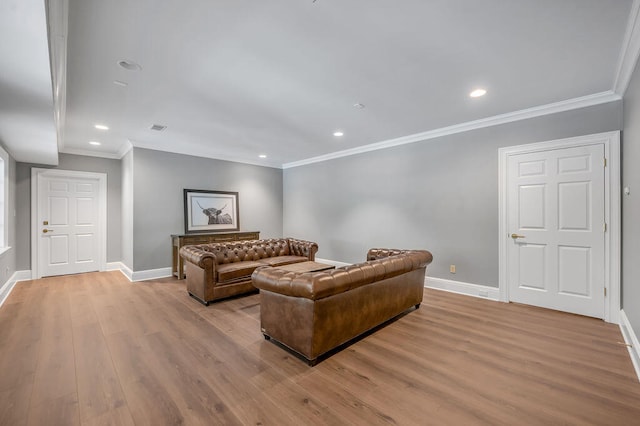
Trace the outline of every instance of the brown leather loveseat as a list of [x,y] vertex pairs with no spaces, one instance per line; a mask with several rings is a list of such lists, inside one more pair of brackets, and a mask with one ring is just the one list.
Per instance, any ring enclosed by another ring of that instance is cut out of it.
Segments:
[[266,339],[274,339],[301,355],[313,366],[317,361],[318,357],[413,307],[418,308],[422,300],[426,268],[432,261],[432,254],[425,250],[370,249],[367,255],[367,261],[329,271],[306,273],[289,272],[276,268],[259,268],[253,274],[253,284],[260,289],[262,331]]
[[180,255],[185,260],[186,272],[186,286],[190,295],[206,305],[211,301],[257,290],[251,282],[251,275],[255,269],[261,266],[279,266],[307,261],[313,261],[318,248],[318,243],[290,238],[270,239],[215,243],[185,246],[180,249]]

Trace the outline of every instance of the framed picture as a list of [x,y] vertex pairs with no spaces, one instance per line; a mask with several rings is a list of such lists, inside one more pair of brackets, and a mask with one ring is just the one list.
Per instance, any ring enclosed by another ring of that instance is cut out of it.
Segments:
[[238,192],[216,191],[188,189],[184,189],[185,233],[197,233],[217,231],[230,231],[239,230],[239,217]]

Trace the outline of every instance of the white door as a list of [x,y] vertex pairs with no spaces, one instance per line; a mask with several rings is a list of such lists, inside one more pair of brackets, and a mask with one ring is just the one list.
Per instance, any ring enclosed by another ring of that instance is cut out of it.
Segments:
[[507,204],[508,226],[507,247],[509,300],[604,319],[605,307],[605,144],[590,145],[519,154],[510,156],[507,165]]
[[105,210],[104,201],[104,175],[54,170],[37,173],[37,204],[35,216],[35,228],[37,244],[37,277],[71,274],[101,270],[105,267],[103,260],[105,239],[104,235],[103,218]]

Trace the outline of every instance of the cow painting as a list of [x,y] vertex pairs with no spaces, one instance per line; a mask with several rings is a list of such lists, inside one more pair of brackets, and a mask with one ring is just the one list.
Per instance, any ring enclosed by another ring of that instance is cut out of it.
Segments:
[[199,202],[196,202],[202,211],[203,214],[208,217],[208,225],[215,224],[232,224],[232,217],[227,213],[222,214],[223,210],[227,207],[227,203],[221,209],[213,208],[205,208],[201,206]]

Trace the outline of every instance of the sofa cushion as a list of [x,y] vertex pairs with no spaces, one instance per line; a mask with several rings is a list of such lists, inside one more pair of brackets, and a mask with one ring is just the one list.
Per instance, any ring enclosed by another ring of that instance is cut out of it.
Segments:
[[244,261],[242,262],[238,262],[216,265],[216,281],[221,284],[231,281],[246,277],[250,277],[253,272],[257,267],[264,266],[264,264],[256,261]]
[[298,256],[277,256],[275,257],[269,257],[258,260],[257,262],[263,265],[273,266],[274,267],[286,265],[296,263],[304,262],[309,260],[308,257]]

